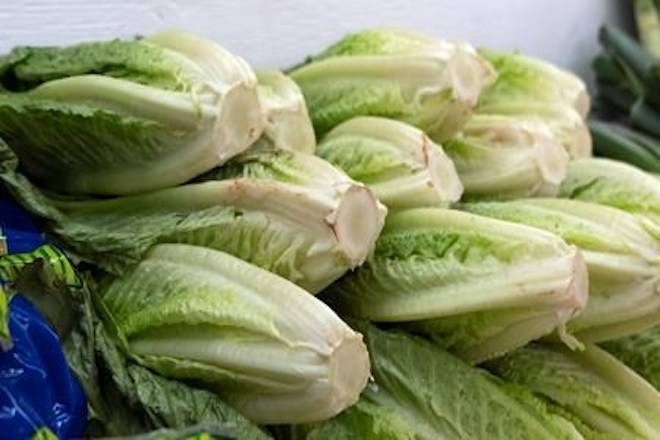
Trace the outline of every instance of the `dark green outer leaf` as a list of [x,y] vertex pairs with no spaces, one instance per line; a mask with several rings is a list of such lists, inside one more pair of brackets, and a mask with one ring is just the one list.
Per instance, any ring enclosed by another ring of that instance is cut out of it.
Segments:
[[542,402],[524,390],[512,392],[483,370],[472,367],[426,340],[399,332],[385,332],[363,322],[351,321],[352,326],[364,334],[370,353],[374,382],[365,389],[358,404],[328,422],[310,426],[294,427],[290,438],[311,440],[330,439],[375,439],[401,440],[418,439],[459,439],[463,440],[482,439],[494,440],[561,439],[581,439],[573,424],[557,414],[550,412]]

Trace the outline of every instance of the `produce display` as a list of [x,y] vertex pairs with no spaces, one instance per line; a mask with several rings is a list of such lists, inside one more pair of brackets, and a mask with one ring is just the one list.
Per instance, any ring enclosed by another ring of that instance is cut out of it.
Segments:
[[[73,388],[86,397],[87,409],[76,399],[78,420],[65,428],[45,416],[26,438],[62,438],[85,427],[85,436],[143,439],[476,439],[660,439],[660,177],[660,79],[660,9],[651,0],[634,2],[642,43],[607,25],[600,33],[605,52],[595,60],[598,90],[594,113],[584,81],[564,69],[517,52],[495,51],[403,29],[370,29],[348,35],[295,66],[282,70],[257,70],[213,41],[175,30],[130,40],[86,42],[64,47],[18,47],[0,58],[0,184],[44,233],[32,246],[13,247],[22,231],[0,225],[0,355],[26,341],[15,325],[20,300],[39,312],[68,365]],[[0,357],[0,390],[7,380]]]

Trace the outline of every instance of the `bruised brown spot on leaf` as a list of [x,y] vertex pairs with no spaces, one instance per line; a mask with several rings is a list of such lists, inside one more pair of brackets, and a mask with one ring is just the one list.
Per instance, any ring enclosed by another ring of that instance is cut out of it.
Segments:
[[424,134],[422,134],[422,152],[423,162],[425,166],[429,166],[429,151],[428,151],[430,146],[428,137]]
[[324,218],[324,223],[329,227],[332,232],[333,235],[338,242],[340,241],[337,229],[337,226],[335,222],[331,222],[326,218]]

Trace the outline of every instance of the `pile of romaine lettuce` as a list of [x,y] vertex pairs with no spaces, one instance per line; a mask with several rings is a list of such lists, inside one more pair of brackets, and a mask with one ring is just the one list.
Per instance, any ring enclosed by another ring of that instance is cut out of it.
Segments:
[[585,120],[591,104],[583,81],[550,63],[516,53],[496,52],[400,29],[372,29],[349,35],[287,71],[257,70],[213,41],[174,30],[137,39],[83,43],[66,47],[19,47],[0,58],[0,183],[41,223],[51,243],[31,252],[0,257],[0,335],[3,345],[12,343],[5,324],[7,297],[21,292],[41,310],[59,334],[70,365],[85,390],[90,405],[89,437],[188,438],[200,433],[212,438],[262,439],[659,439],[660,427],[660,179],[629,164],[591,157],[591,138]]

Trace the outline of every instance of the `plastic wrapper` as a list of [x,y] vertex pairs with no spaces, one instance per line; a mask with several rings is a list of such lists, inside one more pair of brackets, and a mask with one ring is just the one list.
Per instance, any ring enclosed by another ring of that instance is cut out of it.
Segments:
[[2,344],[0,355],[0,437],[10,439],[28,439],[81,438],[84,434],[87,421],[87,404],[83,390],[71,371],[61,349],[58,336],[44,317],[28,299],[14,290],[12,276],[21,261],[10,254],[31,251],[44,243],[44,238],[27,214],[19,208],[4,194],[0,192],[0,294],[1,298],[0,313]]

